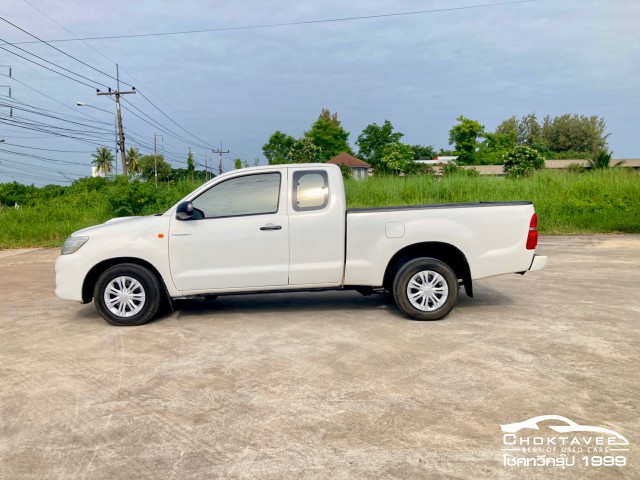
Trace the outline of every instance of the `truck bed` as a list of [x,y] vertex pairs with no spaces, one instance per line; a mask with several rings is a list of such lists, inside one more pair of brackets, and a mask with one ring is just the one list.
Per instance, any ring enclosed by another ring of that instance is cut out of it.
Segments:
[[418,245],[423,246],[426,253],[439,244],[452,246],[464,254],[467,261],[472,279],[528,270],[532,263],[534,252],[525,248],[530,224],[534,209],[531,201],[511,201],[507,202],[478,202],[370,208],[354,208],[346,210],[347,244],[344,285],[367,285],[378,286],[382,284],[385,269],[392,257],[404,248]]

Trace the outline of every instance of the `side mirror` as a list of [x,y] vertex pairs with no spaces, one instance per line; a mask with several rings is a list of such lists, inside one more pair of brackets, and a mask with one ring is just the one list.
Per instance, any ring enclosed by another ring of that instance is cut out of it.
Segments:
[[191,201],[186,201],[179,204],[176,210],[176,219],[182,221],[189,220],[193,218],[193,205]]

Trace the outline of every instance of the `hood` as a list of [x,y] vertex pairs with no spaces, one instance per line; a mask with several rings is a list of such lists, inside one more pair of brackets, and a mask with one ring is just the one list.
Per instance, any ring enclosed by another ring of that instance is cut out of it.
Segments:
[[148,216],[134,216],[113,218],[104,223],[79,230],[73,233],[72,236],[90,236],[107,232],[113,233],[120,231],[130,234],[138,230],[146,230],[154,228],[166,228],[168,224],[167,217],[156,215]]

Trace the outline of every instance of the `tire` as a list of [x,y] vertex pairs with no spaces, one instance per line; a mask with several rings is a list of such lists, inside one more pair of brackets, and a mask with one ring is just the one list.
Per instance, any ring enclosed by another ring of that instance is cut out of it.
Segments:
[[411,260],[401,266],[394,278],[392,295],[399,309],[410,318],[423,321],[438,320],[449,314],[456,304],[459,286],[457,276],[447,264],[434,258],[424,257]]
[[162,292],[160,282],[154,273],[147,268],[136,264],[127,263],[114,266],[108,269],[100,275],[94,288],[94,302],[97,310],[106,321],[116,326],[135,326],[144,324],[153,318],[159,310]]

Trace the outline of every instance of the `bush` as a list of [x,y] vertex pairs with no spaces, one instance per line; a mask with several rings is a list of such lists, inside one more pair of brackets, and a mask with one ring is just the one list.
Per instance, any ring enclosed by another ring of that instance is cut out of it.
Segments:
[[423,175],[434,176],[435,174],[435,170],[433,166],[431,165],[420,164],[417,168],[415,173],[418,175]]
[[150,182],[142,182],[136,179],[130,181],[125,177],[118,177],[116,184],[111,187],[107,193],[107,199],[112,211],[116,217],[124,216],[143,215],[148,208],[157,204],[158,189]]
[[571,163],[566,167],[566,171],[568,172],[577,173],[581,173],[585,171],[585,168],[581,165],[577,163]]
[[544,157],[535,149],[525,146],[517,146],[512,149],[503,157],[504,171],[507,175],[508,178],[517,178],[530,176],[534,170],[540,169],[544,167]]
[[472,177],[478,176],[479,174],[478,170],[474,168],[462,168],[454,162],[448,162],[442,166],[441,172],[443,176],[458,175],[462,175]]
[[338,164],[339,167],[341,171],[344,180],[348,179],[353,178],[352,170],[349,166],[342,164]]

